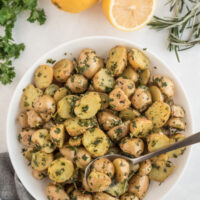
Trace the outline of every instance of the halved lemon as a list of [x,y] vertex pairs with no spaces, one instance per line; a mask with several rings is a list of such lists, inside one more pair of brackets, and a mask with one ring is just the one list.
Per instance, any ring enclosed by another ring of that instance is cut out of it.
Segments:
[[102,3],[102,7],[105,14],[108,19],[113,26],[121,30],[126,31],[132,31],[137,30],[141,28],[149,22],[153,15],[156,5],[156,0],[103,0]]

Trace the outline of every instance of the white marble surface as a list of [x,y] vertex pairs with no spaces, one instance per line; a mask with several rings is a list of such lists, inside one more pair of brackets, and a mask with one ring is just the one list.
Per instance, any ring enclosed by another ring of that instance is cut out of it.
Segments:
[[[19,17],[14,32],[15,37],[18,42],[23,42],[26,44],[26,48],[19,59],[15,62],[17,75],[14,81],[11,85],[5,86],[0,85],[0,152],[7,151],[6,143],[5,128],[6,114],[12,94],[16,86],[20,79],[29,67],[42,55],[51,49],[64,42],[81,37],[95,35],[109,35],[128,39],[154,52],[167,62],[170,67],[177,73],[180,78],[190,100],[192,112],[194,120],[194,131],[200,130],[200,89],[200,45],[186,52],[181,53],[181,63],[179,64],[176,59],[174,53],[169,53],[167,49],[167,41],[166,43],[167,33],[163,32],[156,32],[146,27],[136,32],[132,32],[128,33],[119,31],[112,27],[107,21],[103,14],[100,3],[96,5],[91,9],[79,14],[71,14],[60,11],[51,4],[50,1],[44,0],[40,0],[41,7],[44,7],[47,15],[47,22],[42,26],[35,24],[31,24],[25,21],[27,15],[25,13]],[[199,154],[200,150],[200,145],[195,145],[192,149],[191,159],[184,175],[179,182],[165,199],[166,200],[200,200],[200,175],[199,170],[200,162],[200,158]],[[157,14],[167,13],[167,9],[163,6],[163,2],[159,1],[156,10]]]

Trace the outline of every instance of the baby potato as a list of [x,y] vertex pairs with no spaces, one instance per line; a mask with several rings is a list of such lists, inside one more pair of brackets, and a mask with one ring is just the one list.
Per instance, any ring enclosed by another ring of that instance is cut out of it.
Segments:
[[68,95],[64,97],[59,101],[58,100],[57,107],[57,112],[60,117],[64,119],[68,119],[72,117],[74,117],[73,110],[74,107],[76,102],[79,98],[78,96],[72,95]]
[[130,121],[127,121],[123,123],[110,129],[107,133],[109,137],[110,137],[112,141],[118,141],[120,140],[127,135],[129,131]]
[[159,102],[157,101],[153,103],[148,109],[145,113],[146,117],[150,120],[152,120],[154,128],[160,128],[165,125],[168,120],[170,116],[171,110],[170,111],[170,107],[167,103],[163,102]]
[[53,68],[51,66],[47,65],[40,65],[36,70],[34,76],[34,81],[37,88],[43,89],[49,87],[49,85],[52,83],[53,79]]
[[149,177],[147,176],[141,176],[135,175],[130,179],[129,183],[129,187],[128,192],[133,193],[140,199],[141,199],[145,196],[147,191],[149,187]]
[[72,162],[63,157],[62,157],[53,161],[48,168],[48,170],[49,178],[54,181],[58,183],[62,183],[70,179],[73,174],[74,170],[74,167]]
[[76,156],[76,148],[72,147],[68,145],[67,145],[63,146],[63,147],[59,149],[60,153],[67,159],[71,161],[74,161]]
[[32,145],[31,138],[34,132],[34,130],[32,129],[27,129],[29,130],[23,129],[22,128],[22,132],[21,130],[18,136],[18,139],[20,143],[27,147],[31,147]]
[[139,198],[134,194],[128,193],[123,194],[120,198],[120,200],[139,200]]
[[159,75],[155,76],[153,76],[153,80],[155,84],[159,87],[163,94],[164,93],[167,97],[171,97],[174,96],[174,84],[172,80],[167,77]]
[[74,69],[73,62],[68,59],[63,59],[59,61],[53,66],[53,75],[56,81],[63,83],[66,82],[69,77],[72,73]]
[[66,96],[70,94],[70,92],[67,88],[63,87],[59,88],[54,94],[54,96],[53,96],[56,102],[56,103]]
[[56,147],[61,148],[62,148],[65,140],[65,135],[64,124],[58,124],[56,125],[50,129],[50,137],[53,142],[54,143]]
[[102,60],[96,53],[93,49],[86,48],[82,50],[79,56],[78,63],[78,68],[76,70],[79,72],[77,73],[83,74],[86,78],[91,79],[103,66],[103,62]]
[[93,128],[93,129],[88,130],[84,133],[82,141],[83,145],[90,154],[94,157],[102,156],[106,154],[109,148],[110,143],[108,138],[107,136],[101,129],[97,128]]
[[122,77],[127,78],[131,80],[136,83],[137,82],[139,78],[139,74],[130,66],[128,66],[124,71],[122,75]]
[[48,131],[49,130],[43,129],[40,129],[36,130],[33,134],[31,138],[31,140],[35,145],[39,145],[41,147],[41,151],[44,151],[46,153],[52,153],[55,149],[56,147],[55,146],[50,139],[50,135]]
[[70,76],[67,80],[66,84],[67,88],[69,88],[72,93],[76,93],[77,94],[82,93],[86,91],[88,86],[88,81],[83,75],[79,74],[74,74]]
[[172,105],[171,108],[171,114],[173,117],[184,118],[185,114],[184,109],[180,106],[176,105]]
[[86,148],[78,148],[76,152],[76,156],[77,160],[76,159],[76,164],[78,168],[85,169],[85,168],[91,161],[91,155],[84,149]]
[[131,130],[130,136],[133,137],[146,137],[153,128],[153,124],[152,121],[144,117],[139,117],[137,118],[136,118],[131,122],[130,127],[130,132]]
[[[176,158],[184,153],[184,152],[186,148],[187,147],[182,147],[184,148],[179,148],[179,149],[168,152],[167,154],[169,157],[170,158]],[[181,133],[177,133],[174,135],[170,136],[170,144],[173,144],[184,139],[186,137]]]
[[31,161],[32,157],[32,153],[34,152],[33,147],[27,147],[29,148],[25,148],[22,153],[25,158],[29,161]]
[[105,174],[112,178],[114,176],[115,170],[113,163],[109,160],[105,158],[101,158],[97,160],[93,163],[93,170],[104,173]]
[[101,99],[98,93],[96,92],[90,92],[85,95],[78,101],[76,103],[76,107],[75,105],[74,111],[77,117],[81,118],[82,119],[88,119],[94,117],[99,110],[100,110],[101,106]]
[[55,93],[59,88],[59,86],[55,84],[52,84],[48,86],[45,90],[44,94],[49,96],[53,97]]
[[67,119],[64,123],[65,127],[69,135],[75,137],[73,136],[77,136],[82,134],[87,131],[86,130],[97,126],[97,122],[95,118],[86,119],[82,119],[75,117],[77,118],[73,118]]
[[33,110],[29,110],[31,111],[27,111],[27,120],[28,124],[31,128],[40,127],[38,126],[42,125],[43,121],[41,117]]
[[149,177],[150,179],[158,182],[162,182],[170,175],[174,172],[175,166],[169,161],[165,161],[157,160],[157,161],[152,163],[152,169],[149,175]]
[[39,89],[34,87],[32,84],[27,85],[29,86],[25,86],[27,87],[23,89],[23,93],[21,99],[21,105],[24,110],[29,110],[33,109],[33,103],[36,98],[42,95],[42,90]]
[[29,126],[28,123],[28,118],[26,112],[21,112],[19,113],[17,118],[19,123],[22,128],[27,128]]
[[129,161],[125,161],[127,160],[120,158],[118,158],[113,161],[114,168],[115,166],[116,175],[116,179],[118,182],[122,182],[126,180],[128,178],[130,170],[130,166],[128,162]]
[[169,142],[169,138],[165,135],[161,133],[154,133],[152,134],[148,136],[147,135],[147,139],[148,151],[151,152],[156,151],[169,145],[170,144]]
[[128,60],[131,65],[134,68],[132,69],[139,70],[144,70],[148,68],[149,66],[150,61],[149,60],[147,56],[141,51],[137,49],[133,48],[129,50],[128,51]]
[[185,130],[185,122],[183,122],[181,118],[178,118],[174,117],[168,120],[170,121],[167,122],[168,126],[169,126],[173,128],[175,128],[181,130]]
[[100,93],[98,93],[101,99],[101,106],[100,110],[102,110],[106,109],[109,105],[109,98],[108,94],[99,92]]
[[76,146],[74,147],[81,146],[82,142],[82,136],[80,135],[78,136],[70,137],[68,141],[68,144],[71,146]]
[[163,102],[164,101],[164,97],[160,90],[157,86],[152,85],[152,86],[149,87],[150,92],[152,97],[152,102],[154,102],[158,101]]
[[135,119],[135,118],[140,116],[140,114],[137,110],[130,108],[127,109],[120,112],[119,117],[123,119],[122,120],[128,121],[126,120],[131,120]]
[[95,90],[99,92],[110,92],[114,87],[115,82],[114,77],[112,77],[111,73],[105,68],[103,68],[95,74],[93,78],[93,85]]
[[55,101],[51,96],[47,95],[42,95],[44,96],[41,96],[35,99],[34,104],[33,106],[35,111],[39,113],[46,113],[51,114],[55,112],[56,108]]
[[141,112],[147,109],[147,108],[152,102],[151,93],[149,92],[149,88],[145,86],[141,85],[143,86],[139,86],[135,91],[134,95],[132,97],[131,102],[134,108],[135,108],[139,111]]
[[44,122],[48,122],[51,118],[51,114],[45,113],[41,113],[39,114],[42,119]]
[[119,88],[124,91],[124,92],[128,97],[132,96],[135,90],[135,83],[131,80],[126,78],[120,77],[116,80],[115,88]]
[[95,193],[93,196],[93,200],[118,200],[118,198],[112,197],[112,196],[102,192],[97,192],[99,193]]
[[116,46],[111,49],[109,53],[109,57],[106,64],[106,68],[110,71],[112,75],[117,76],[121,75],[123,72],[127,64],[127,51],[126,47],[120,46]]
[[143,161],[140,165],[139,173],[138,174],[139,176],[143,176],[147,175],[151,172],[152,166],[151,161],[149,160],[145,160],[147,161]]
[[109,95],[109,102],[112,109],[117,111],[121,111],[125,110],[129,108],[131,103],[127,96],[124,92],[124,91],[119,88],[116,88],[112,90]]
[[89,187],[91,188],[92,192],[101,192],[107,190],[108,186],[109,187],[111,183],[111,178],[105,174],[101,172],[93,171],[89,174],[89,175],[87,179]]
[[138,138],[131,138],[125,137],[127,138],[122,139],[120,143],[120,147],[122,151],[135,157],[138,157],[143,153],[144,149],[144,143],[142,139]]
[[49,200],[70,200],[69,196],[68,195],[61,186],[56,186],[58,185],[52,184],[51,183],[47,186],[46,190],[46,194]]
[[32,153],[31,161],[31,165],[33,169],[40,171],[46,170],[49,167],[53,160],[53,154],[51,153],[46,153],[42,151],[37,151],[39,152]]
[[142,72],[140,75],[139,81],[141,85],[147,85],[150,79],[150,70],[148,69],[146,69],[143,71]]
[[121,119],[110,112],[108,111],[101,111],[103,112],[99,112],[97,115],[97,118],[100,126],[105,130],[109,130],[115,126],[116,126],[122,123]]
[[32,169],[32,175],[35,179],[40,180],[42,180],[45,176],[45,172],[36,170],[37,169]]
[[92,197],[92,196],[93,195],[84,193],[77,189],[78,190],[74,190],[72,193],[72,194],[71,198],[75,200],[93,200]]

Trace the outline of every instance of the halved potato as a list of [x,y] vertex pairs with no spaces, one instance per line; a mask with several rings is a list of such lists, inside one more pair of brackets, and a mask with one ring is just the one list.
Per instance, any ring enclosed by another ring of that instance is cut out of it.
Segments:
[[82,135],[77,136],[71,137],[70,137],[68,141],[68,144],[73,147],[81,146],[82,142]]
[[137,82],[139,78],[139,74],[130,66],[128,66],[124,71],[122,75],[122,77],[127,78],[135,82],[136,83]]
[[99,95],[101,99],[101,110],[103,110],[107,108],[108,108],[109,104],[109,98],[108,94],[100,92],[99,91]]
[[150,70],[148,69],[146,69],[143,71],[142,72],[140,75],[139,81],[141,85],[147,85],[150,79]]
[[64,124],[57,124],[57,125],[51,128],[50,131],[50,136],[55,145],[59,148],[63,147],[63,146],[65,139],[65,135]]
[[140,116],[141,115],[137,110],[130,108],[127,109],[120,112],[119,117],[123,119],[122,120],[128,121],[126,120],[131,120],[135,119],[135,118]]
[[67,88],[63,87],[59,88],[55,93],[54,96],[53,96],[56,102],[60,101],[61,99],[70,94],[70,92]]
[[61,154],[62,155],[67,159],[71,161],[74,161],[76,158],[76,148],[68,145],[64,145],[63,147],[59,149],[59,150]]
[[140,168],[138,174],[138,175],[143,176],[147,175],[151,172],[152,168],[152,165],[150,160],[145,160],[147,161],[143,161],[140,165]]
[[53,97],[55,93],[59,88],[59,86],[55,84],[52,84],[50,85],[46,88],[44,93],[45,95],[49,95],[49,96]]
[[150,86],[149,88],[152,98],[152,102],[154,102],[158,101],[163,102],[164,101],[164,97],[159,88],[158,87],[153,85],[154,86]]
[[185,122],[183,122],[181,118],[177,118],[173,117],[174,118],[169,119],[168,123],[167,121],[168,126],[173,127],[171,128],[175,128],[181,130],[185,130]]
[[174,117],[184,118],[185,114],[185,113],[184,109],[180,106],[176,105],[172,105],[171,108],[171,115]]

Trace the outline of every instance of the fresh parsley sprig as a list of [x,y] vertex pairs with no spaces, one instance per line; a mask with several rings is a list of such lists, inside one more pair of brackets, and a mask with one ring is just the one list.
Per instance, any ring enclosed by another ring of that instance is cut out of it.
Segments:
[[18,58],[19,57],[21,52],[25,49],[25,45],[23,43],[17,44],[15,42],[12,35],[12,31],[14,27],[16,21],[19,14],[25,11],[29,11],[31,13],[30,14],[27,20],[32,23],[36,22],[37,21],[40,25],[44,24],[46,20],[46,16],[44,10],[42,9],[38,9],[37,6],[37,0],[0,0],[0,26],[4,28],[4,32],[0,37],[0,82],[5,85],[12,82],[14,77],[15,77],[15,69],[12,63],[13,60]]

